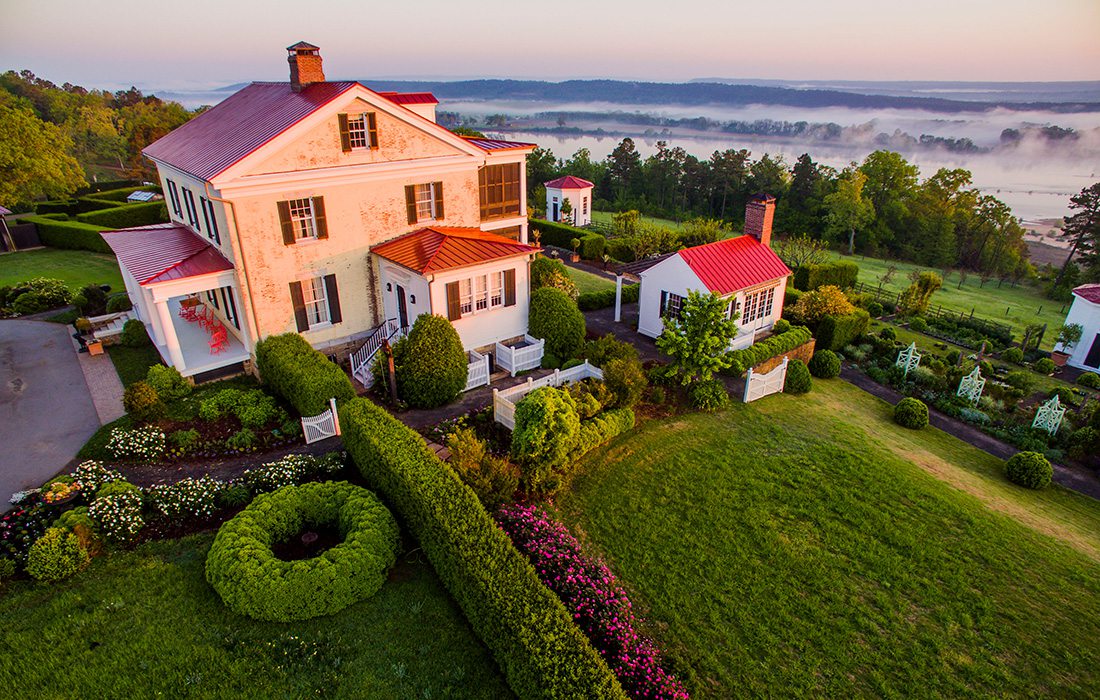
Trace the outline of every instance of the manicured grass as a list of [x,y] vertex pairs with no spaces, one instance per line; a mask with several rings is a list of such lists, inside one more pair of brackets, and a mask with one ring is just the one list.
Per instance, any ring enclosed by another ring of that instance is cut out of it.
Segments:
[[0,286],[7,286],[36,277],[43,277],[63,280],[74,291],[88,284],[109,284],[113,292],[126,291],[115,256],[85,251],[44,248],[0,255]]
[[1100,503],[1057,487],[1035,493],[1012,485],[1001,476],[1002,462],[934,429],[907,432],[890,421],[890,406],[839,380],[815,380],[815,390],[804,397],[777,395],[718,414],[694,414],[663,422],[655,421],[585,457],[573,486],[556,500],[567,523],[606,557],[649,615],[651,629],[697,697],[769,696],[784,697],[879,697],[1098,696],[1100,684]]
[[105,348],[124,386],[128,386],[137,381],[145,379],[149,368],[156,364],[162,364],[162,360],[156,348],[151,345],[136,348],[119,345],[115,345]]
[[[1059,329],[1064,322],[1070,304],[1046,299],[1040,287],[1025,282],[1016,286],[1006,283],[998,287],[997,280],[989,280],[983,286],[979,275],[970,273],[959,288],[960,278],[958,271],[952,271],[945,281],[943,287],[932,296],[932,308],[941,305],[946,309],[971,313],[982,318],[1007,324],[1013,327],[1016,341],[1021,341],[1027,324],[1044,323],[1049,327],[1042,341],[1042,349],[1052,349]],[[878,287],[880,278],[891,264],[897,268],[890,281],[882,286],[883,290],[895,294],[905,290],[911,283],[909,272],[931,269],[914,264],[859,256],[846,256],[833,252],[832,258],[854,261],[860,266],[859,281],[873,287]],[[942,275],[943,270],[935,270]]]
[[[682,223],[666,219],[647,216],[641,216],[640,220],[659,226],[670,228],[676,231],[682,230]],[[596,211],[592,210],[592,219],[594,223],[604,224],[609,226],[613,224],[613,217],[616,212]]]
[[435,698],[457,697],[496,698],[511,696],[487,650],[480,644],[428,565],[401,561],[378,594],[335,615],[292,624],[262,623],[230,612],[204,579],[204,566],[212,534],[153,543],[95,560],[91,568],[54,587],[26,582],[14,583],[0,599],[0,683],[21,698],[161,697],[216,698],[232,697]]
[[615,283],[607,279],[591,273],[571,267],[566,266],[567,273],[572,281],[575,283],[580,293],[597,292],[615,288]]

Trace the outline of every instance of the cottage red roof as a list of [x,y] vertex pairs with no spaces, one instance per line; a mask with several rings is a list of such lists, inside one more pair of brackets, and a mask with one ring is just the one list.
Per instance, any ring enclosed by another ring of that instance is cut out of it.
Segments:
[[523,142],[517,142],[495,139],[476,137],[462,136],[463,139],[472,144],[485,151],[514,150],[532,149],[536,147],[536,144]]
[[438,99],[430,92],[399,93],[398,92],[387,91],[376,93],[396,104],[404,105],[411,104],[439,104]]
[[211,244],[198,236],[185,226],[176,222],[102,232],[102,236],[115,253],[120,264],[142,285],[190,277],[233,269],[233,265]]
[[474,228],[444,227],[429,227],[404,235],[371,248],[371,252],[423,275],[509,257],[537,252],[539,248],[524,244],[497,234]]
[[719,241],[681,250],[679,254],[709,290],[721,295],[728,294],[789,275],[791,271],[771,248],[761,244],[755,237],[744,235],[736,238]]
[[1093,303],[1100,304],[1100,284],[1084,284],[1073,289],[1073,293],[1079,297]]
[[544,186],[548,188],[567,189],[580,189],[593,187],[594,183],[571,175],[558,178],[544,183]]

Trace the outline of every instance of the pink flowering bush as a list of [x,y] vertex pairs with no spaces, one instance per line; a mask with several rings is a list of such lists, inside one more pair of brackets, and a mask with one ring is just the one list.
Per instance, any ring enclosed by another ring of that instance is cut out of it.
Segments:
[[654,642],[636,632],[637,620],[625,592],[603,561],[584,555],[578,541],[560,524],[549,518],[543,510],[535,506],[512,504],[502,507],[497,514],[498,522],[517,547],[531,562],[543,583],[555,592],[619,680],[624,690],[633,698],[656,698],[687,699],[689,695],[680,681],[661,666],[659,651]]

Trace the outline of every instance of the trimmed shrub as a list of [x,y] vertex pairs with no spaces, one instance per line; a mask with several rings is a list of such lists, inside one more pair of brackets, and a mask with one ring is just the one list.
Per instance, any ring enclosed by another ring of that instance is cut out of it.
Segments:
[[109,247],[100,234],[104,227],[69,221],[59,221],[37,216],[22,217],[23,222],[34,223],[40,240],[42,244],[53,248],[87,250],[97,252],[113,254],[113,250]]
[[595,235],[589,231],[564,224],[533,218],[529,220],[529,227],[539,232],[539,241],[544,245],[550,245],[566,249],[572,250],[572,239],[579,239],[583,241],[586,236]]
[[124,390],[123,399],[124,410],[139,421],[147,421],[154,420],[164,415],[166,409],[157,392],[149,383],[142,379],[133,383]]
[[909,322],[909,328],[914,331],[922,333],[928,330],[928,324],[926,320],[919,316],[913,316]]
[[530,491],[546,492],[557,490],[559,483],[556,472],[568,464],[576,440],[580,422],[576,403],[568,391],[549,387],[543,387],[530,392],[516,405],[511,450],[513,458],[520,462],[524,488]]
[[881,303],[872,300],[866,304],[865,308],[872,318],[880,318],[883,314],[883,307]]
[[614,396],[614,406],[631,408],[639,401],[648,384],[648,380],[640,362],[636,359],[613,359],[603,367],[604,383]]
[[441,316],[430,314],[421,314],[415,321],[407,337],[394,348],[394,362],[398,393],[403,401],[415,408],[433,408],[452,402],[466,387],[468,366],[467,357],[460,339],[451,322]]
[[618,261],[625,262],[631,262],[635,260],[634,250],[629,239],[617,238],[619,239],[611,239],[607,241],[607,251],[611,258]]
[[16,572],[16,564],[12,559],[0,557],[0,582],[5,580],[14,576]]
[[841,362],[838,356],[832,351],[826,349],[815,352],[815,353],[808,364],[808,368],[813,377],[825,379],[830,379],[838,376],[841,368]]
[[88,212],[77,215],[77,222],[114,229],[143,226],[160,223],[169,221],[166,207],[164,201],[155,201],[146,203],[130,204]]
[[840,316],[827,315],[821,318],[816,329],[817,347],[834,351],[839,351],[865,333],[870,324],[870,316],[866,310],[857,309],[852,313]]
[[855,307],[840,289],[832,285],[827,285],[813,291],[802,293],[789,315],[797,320],[810,325],[815,325],[823,316],[842,316],[855,312]]
[[897,335],[895,329],[891,327],[887,326],[882,328],[879,332],[879,337],[885,340],[896,340]]
[[[581,294],[577,297],[577,305],[583,311],[588,311],[615,306],[615,289],[600,291]],[[622,304],[638,302],[640,288],[640,284],[624,284],[622,288]]]
[[795,271],[793,277],[793,283],[796,288],[803,291],[811,291],[826,285],[832,285],[842,289],[846,289],[854,287],[858,278],[859,268],[856,263],[848,261],[835,261],[833,262],[799,266]]
[[532,291],[544,287],[552,287],[562,290],[572,299],[578,299],[578,288],[569,276],[565,265],[561,260],[540,255],[531,262],[530,271],[530,287]]
[[127,293],[117,293],[108,297],[106,308],[106,313],[118,313],[133,310],[133,305]]
[[[398,546],[398,526],[391,513],[372,492],[345,482],[325,482],[286,487],[275,492],[258,496],[249,506],[219,529],[206,560],[206,579],[232,611],[260,620],[286,622],[333,614],[376,593],[385,582],[386,572],[395,563]],[[303,529],[324,525],[337,526],[344,541],[309,560],[283,561],[272,552],[272,546],[298,535]]]
[[619,340],[610,332],[596,339],[586,341],[579,357],[583,360],[588,360],[592,365],[602,368],[609,362],[616,359],[638,360],[638,351],[632,344]]
[[141,494],[141,488],[129,482],[121,479],[120,480],[112,481],[104,484],[94,491],[95,498],[104,498],[125,493],[136,493]]
[[129,319],[123,326],[123,330],[120,339],[121,344],[130,347],[136,348],[151,345],[151,341],[144,324],[140,319]]
[[1033,370],[1040,374],[1048,376],[1055,372],[1056,366],[1051,359],[1044,357],[1036,361],[1033,365]]
[[1028,392],[1034,387],[1035,381],[1032,373],[1026,370],[1015,370],[1007,374],[1004,379],[1005,383],[1024,392]]
[[731,403],[729,395],[724,384],[718,379],[698,381],[689,388],[689,396],[692,406],[699,410],[711,412],[727,408]]
[[597,261],[601,261],[605,253],[607,240],[604,236],[592,233],[581,237],[580,255],[583,259]]
[[803,326],[792,326],[787,332],[773,335],[746,348],[730,352],[731,365],[725,372],[733,376],[738,376],[742,374],[748,369],[777,356],[787,353],[802,345],[809,342],[813,337],[809,329]]
[[907,397],[898,402],[894,408],[894,419],[896,423],[904,427],[916,430],[922,429],[928,425],[929,421],[929,413],[928,408],[921,400],[911,397]]
[[1053,467],[1043,454],[1036,452],[1025,451],[1017,453],[1007,460],[1005,464],[1005,474],[1010,481],[1024,487],[1032,489],[1042,489],[1050,484],[1053,474]]
[[484,507],[491,511],[506,503],[511,502],[519,486],[520,472],[518,468],[506,459],[494,456],[489,453],[484,442],[470,428],[461,428],[449,434],[446,445],[450,453],[449,463],[464,483],[472,489]]
[[809,392],[812,388],[812,380],[810,372],[805,363],[799,360],[789,360],[787,367],[787,371],[783,389],[784,393],[793,394],[803,394]]
[[789,331],[792,327],[790,322],[785,319],[781,318],[776,320],[772,329],[774,335],[781,335]]
[[584,316],[574,302],[562,291],[554,288],[544,287],[534,291],[530,297],[529,334],[533,337],[546,340],[546,351],[560,358],[568,359],[578,355],[584,340],[586,329]]
[[100,285],[94,284],[88,284],[82,288],[78,295],[72,298],[72,302],[84,316],[98,316],[106,313],[107,297],[107,293]]
[[1022,349],[1018,347],[1010,347],[1002,353],[1001,358],[1003,361],[1015,364],[1021,364],[1024,359],[1024,354]]
[[306,340],[296,333],[287,333],[265,338],[256,345],[257,366],[264,381],[271,389],[303,416],[317,415],[329,407],[329,399],[334,397],[338,401],[354,398],[356,393],[350,379],[341,369],[312,347]]
[[1076,383],[1087,388],[1096,389],[1100,389],[1100,374],[1092,372],[1086,372],[1079,376]]
[[619,435],[632,429],[635,424],[635,414],[630,408],[620,408],[605,411],[588,420],[582,421],[573,450],[573,459],[578,459],[583,455]]
[[177,369],[160,364],[150,366],[146,376],[145,382],[156,391],[157,395],[164,401],[176,401],[190,394],[192,390],[191,384],[181,375]]
[[476,496],[447,465],[439,460],[419,435],[371,402],[359,398],[342,405],[340,417],[346,446],[369,485],[381,492],[400,514],[474,630],[491,651],[514,693],[521,697],[577,697],[626,698],[619,683],[556,595],[542,584],[535,571],[479,503]]
[[59,581],[74,574],[83,568],[90,559],[88,553],[80,544],[79,538],[67,529],[59,528],[51,528],[30,547],[25,568],[28,574],[37,580],[48,583]]

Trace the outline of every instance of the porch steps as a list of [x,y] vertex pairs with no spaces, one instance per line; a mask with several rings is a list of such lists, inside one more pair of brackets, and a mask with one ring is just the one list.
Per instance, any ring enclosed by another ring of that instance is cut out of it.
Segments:
[[134,318],[133,314],[129,312],[122,312],[117,314],[112,314],[88,319],[93,325],[93,336],[96,340],[121,335],[126,322]]
[[349,360],[351,372],[351,376],[363,386],[369,389],[374,383],[374,377],[371,369],[384,341],[393,341],[407,334],[409,328],[400,326],[396,319],[387,319],[385,322],[372,330],[361,348],[350,356]]

